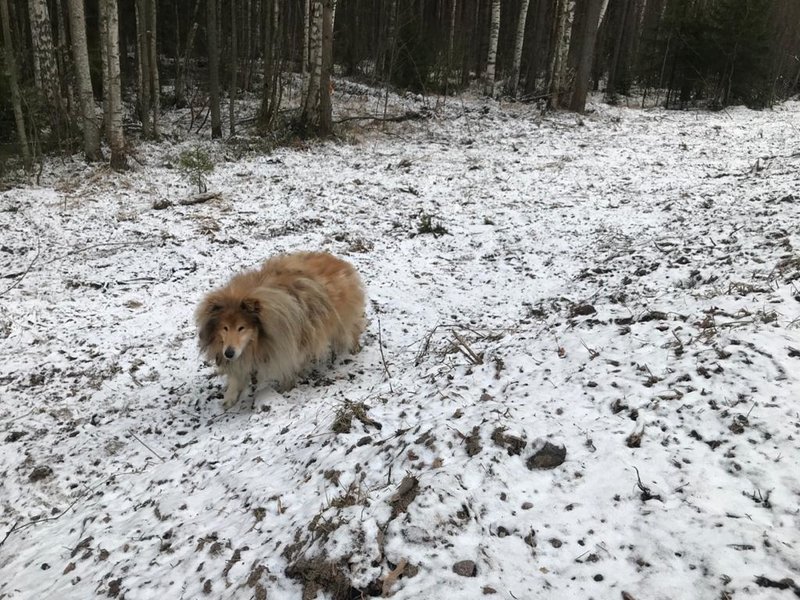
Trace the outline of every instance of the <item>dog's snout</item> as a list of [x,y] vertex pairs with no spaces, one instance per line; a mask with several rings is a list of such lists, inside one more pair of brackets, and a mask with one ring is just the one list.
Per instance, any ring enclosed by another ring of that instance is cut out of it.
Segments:
[[234,348],[229,346],[229,347],[225,348],[224,352],[224,356],[228,359],[232,359],[235,355],[235,350]]

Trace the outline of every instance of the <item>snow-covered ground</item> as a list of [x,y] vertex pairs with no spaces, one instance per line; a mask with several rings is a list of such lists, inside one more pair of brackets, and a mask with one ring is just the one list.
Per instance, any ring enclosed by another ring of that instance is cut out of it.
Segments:
[[[208,186],[223,196],[204,204],[153,210],[154,201],[184,199],[192,192],[173,166],[186,141],[140,146],[133,171],[121,174],[75,162],[46,169],[40,186],[18,187],[0,197],[0,598],[335,598],[387,595],[411,599],[779,599],[800,595],[800,145],[800,102],[757,113],[740,108],[718,113],[618,109],[600,105],[588,116],[538,114],[531,106],[452,100],[432,118],[365,133],[350,128],[345,141],[285,148],[260,156],[204,143],[217,164]],[[221,407],[221,382],[199,358],[191,313],[202,295],[232,274],[278,252],[323,248],[349,259],[364,276],[370,300],[364,350],[282,394],[266,388],[225,413]],[[447,234],[419,233],[427,216]]]

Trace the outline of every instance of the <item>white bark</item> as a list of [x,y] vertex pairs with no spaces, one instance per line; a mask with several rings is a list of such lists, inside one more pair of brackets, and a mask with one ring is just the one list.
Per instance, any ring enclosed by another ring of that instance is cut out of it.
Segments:
[[54,126],[58,126],[63,110],[60,97],[60,85],[53,41],[51,22],[46,0],[28,0],[33,54],[34,78],[37,88],[42,91],[50,110],[51,122]]
[[551,85],[549,86],[550,104],[551,108],[558,108],[561,104],[569,83],[569,76],[568,72],[569,66],[568,59],[575,8],[575,0],[561,0],[556,38],[556,43],[551,70]]
[[311,70],[308,77],[308,83],[303,104],[303,110],[301,120],[307,125],[319,123],[319,95],[323,56],[322,49],[322,0],[312,0],[312,6],[310,24],[310,54]]
[[487,58],[487,64],[485,78],[485,93],[493,97],[495,93],[495,81],[496,59],[499,38],[500,22],[500,0],[492,0],[489,39],[489,44]]
[[606,14],[609,2],[609,0],[602,0],[599,19],[598,24],[598,29],[602,24]]
[[83,132],[85,157],[89,161],[100,160],[102,157],[100,147],[100,131],[97,119],[91,80],[86,31],[86,24],[84,6],[84,0],[69,0],[68,5],[73,56]]
[[101,41],[103,60],[104,115],[106,127],[106,133],[111,151],[111,166],[115,169],[123,169],[127,167],[127,161],[125,155],[125,144],[122,126],[122,109],[119,44],[118,27],[119,29],[117,0],[100,0],[99,4],[101,24]]

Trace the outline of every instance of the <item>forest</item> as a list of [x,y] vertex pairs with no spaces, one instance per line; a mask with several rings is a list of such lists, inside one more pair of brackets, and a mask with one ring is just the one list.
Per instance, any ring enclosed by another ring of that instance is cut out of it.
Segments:
[[[800,0],[0,0],[0,599],[235,600],[477,600],[789,600],[800,596],[800,187]],[[245,297],[220,295],[220,287],[275,257],[304,251],[327,252],[351,266],[328,273],[331,283],[348,286],[350,330],[343,328],[342,294],[287,266],[285,291],[268,288],[263,277]],[[226,335],[241,336],[231,360]]]
[[[800,74],[800,3],[790,0],[343,0],[0,0],[3,77],[0,81],[0,155],[4,162],[19,160],[28,171],[42,154],[83,152],[87,160],[103,160],[102,142],[106,142],[111,166],[125,168],[127,139],[159,139],[162,114],[170,109],[189,107],[201,124],[210,119],[211,138],[233,135],[238,126],[254,135],[280,137],[335,134],[336,81],[345,78],[381,89],[412,92],[439,99],[472,90],[487,96],[536,104],[542,108],[584,112],[588,92],[600,92],[606,102],[684,109],[696,107],[715,110],[740,103],[752,108],[767,108],[797,93]],[[237,101],[254,108],[246,118],[237,117]],[[283,94],[290,81],[303,91],[293,95]]]

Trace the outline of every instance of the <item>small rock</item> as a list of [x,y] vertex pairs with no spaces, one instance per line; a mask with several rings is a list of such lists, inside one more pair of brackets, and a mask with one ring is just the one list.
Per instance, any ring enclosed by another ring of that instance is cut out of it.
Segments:
[[579,304],[571,306],[570,315],[571,317],[582,316],[586,316],[597,313],[595,307],[587,303],[585,304]]
[[494,588],[490,586],[485,586],[481,589],[484,595],[489,595],[496,594],[497,590]]
[[466,448],[467,454],[471,457],[476,455],[481,452],[482,448],[480,437],[480,431],[478,426],[474,426],[472,431],[470,435],[466,436],[465,440],[466,444]]
[[463,560],[454,564],[452,568],[455,573],[461,576],[468,577],[475,577],[477,574],[477,569],[476,565],[474,561],[468,560]]
[[555,548],[559,548],[563,545],[562,541],[556,538],[550,538],[549,543]]
[[29,482],[36,482],[50,477],[54,474],[52,468],[46,465],[39,465],[34,468],[29,476]]
[[534,505],[530,502],[524,502],[521,507],[523,511],[524,510],[528,510],[532,508],[533,506]]
[[604,578],[602,574],[596,574],[597,575],[594,575],[593,579],[598,582],[603,581]]
[[5,437],[5,442],[15,442],[25,436],[27,432],[21,431],[12,431]]
[[535,453],[527,460],[526,465],[530,470],[537,469],[551,469],[560,465],[565,461],[566,455],[566,450],[565,446],[557,446],[549,442],[545,442],[544,446]]

